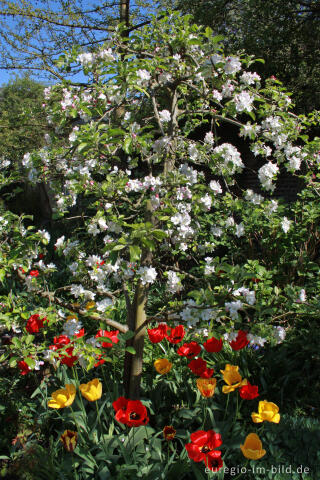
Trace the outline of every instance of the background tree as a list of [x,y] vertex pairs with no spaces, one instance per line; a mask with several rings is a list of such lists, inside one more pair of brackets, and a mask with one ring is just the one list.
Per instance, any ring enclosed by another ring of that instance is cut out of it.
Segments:
[[43,107],[44,97],[43,93],[44,85],[33,80],[28,75],[8,83],[0,88],[0,163],[6,169],[2,172],[0,193],[7,207],[18,213],[23,213],[33,214],[37,222],[46,223],[51,216],[51,209],[45,184],[41,182],[31,188],[32,172],[29,173],[29,179],[23,164],[23,156],[31,150],[46,146],[46,136],[50,130]]
[[22,159],[23,155],[31,149],[40,148],[44,143],[44,134],[48,130],[48,126],[45,113],[42,105],[44,100],[43,93],[44,85],[33,80],[29,76],[24,76],[8,83],[0,88],[0,157],[3,157],[15,164]]
[[314,0],[209,0],[205,2],[201,0],[183,1],[178,0],[175,6],[185,12],[192,13],[199,24],[211,26],[216,33],[220,33],[225,36],[225,43],[228,50],[233,52],[239,49],[266,61],[258,67],[258,72],[265,77],[274,75],[282,81],[292,93],[300,111],[306,112],[320,107],[320,66],[318,61],[320,53],[320,9],[319,2]]

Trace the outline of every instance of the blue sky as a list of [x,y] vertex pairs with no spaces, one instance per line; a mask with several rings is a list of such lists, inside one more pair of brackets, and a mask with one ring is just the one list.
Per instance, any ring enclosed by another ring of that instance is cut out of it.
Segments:
[[[1,68],[1,62],[3,58],[0,51],[0,86],[7,83],[10,80],[14,80],[16,76],[20,77],[23,75],[23,71],[18,69],[16,70],[8,70]],[[27,0],[27,3],[29,3],[40,10],[44,8],[44,4],[47,3],[47,8],[60,14],[59,5],[60,0],[44,0],[44,2],[36,0]],[[13,29],[16,33],[20,30],[17,24],[17,20],[10,17],[0,17],[0,22],[2,19],[2,30],[6,31],[6,27]],[[32,78],[46,84],[55,83],[55,80],[46,80],[40,71],[36,71],[28,70],[27,72],[30,76]],[[75,0],[75,3],[79,4],[83,3],[83,8],[90,9],[98,3],[94,0]],[[147,15],[154,12],[154,7],[157,2],[153,0],[146,0],[149,1],[150,8],[148,14],[146,9],[140,9],[140,12]],[[130,0],[130,10],[132,11],[136,8],[135,0]],[[76,81],[85,81],[85,77],[83,75],[72,78]],[[36,40],[35,44],[37,48],[40,44]],[[19,6],[19,0],[17,0],[15,5]],[[105,37],[105,31],[100,33]],[[100,0],[100,4],[104,3],[104,0]],[[117,18],[117,9],[115,14]],[[101,38],[100,34],[97,36]],[[0,37],[0,43],[1,41],[1,35]]]

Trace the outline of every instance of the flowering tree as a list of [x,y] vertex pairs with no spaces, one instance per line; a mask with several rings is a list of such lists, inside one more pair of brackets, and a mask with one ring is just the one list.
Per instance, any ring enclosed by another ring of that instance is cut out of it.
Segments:
[[[119,341],[118,335],[127,342],[123,378],[126,397],[137,400],[142,371],[143,351],[147,325],[157,321],[183,325],[177,335],[182,340],[186,327],[207,334],[208,329],[221,336],[236,350],[248,344],[262,347],[267,337],[276,342],[283,340],[285,331],[276,321],[277,314],[285,314],[298,299],[297,308],[306,300],[300,286],[285,290],[272,284],[272,276],[263,262],[278,245],[281,256],[290,255],[302,241],[293,234],[291,248],[287,242],[288,234],[296,230],[296,217],[290,218],[290,210],[272,198],[277,176],[283,169],[303,178],[311,193],[318,195],[313,176],[319,165],[319,140],[309,141],[303,132],[311,122],[317,121],[316,113],[308,119],[293,115],[289,97],[274,78],[261,85],[259,76],[252,71],[253,59],[245,56],[225,56],[218,38],[211,31],[191,24],[190,18],[169,13],[125,40],[121,26],[103,49],[88,53],[75,48],[59,59],[59,68],[67,70],[77,62],[90,80],[84,85],[61,84],[45,89],[47,120],[56,129],[44,149],[24,155],[23,163],[31,180],[48,182],[55,197],[55,209],[62,235],[55,240],[56,263],[48,263],[38,255],[51,239],[45,230],[28,234],[16,220],[2,216],[1,222],[16,222],[15,233],[23,235],[25,248],[4,269],[3,277],[14,268],[18,272],[22,290],[27,289],[29,306],[41,297],[48,304],[41,307],[52,326],[69,311],[100,322],[100,331],[87,342],[79,321],[69,317],[60,336],[45,354],[46,359],[57,363],[59,350],[65,349],[62,361],[68,365],[78,361],[88,369],[103,360],[97,339],[107,337],[106,349]],[[220,137],[232,125],[262,163],[257,175],[267,197],[249,190],[238,196],[237,175],[245,169],[245,160],[235,144],[222,141]],[[25,356],[25,371],[34,368],[44,352],[31,350],[32,359]],[[312,232],[316,221],[305,212],[299,221]],[[30,322],[29,334],[42,327],[44,319],[39,316]],[[47,291],[47,280],[51,276],[61,283],[55,291]],[[126,306],[125,323],[118,315],[124,301]],[[227,249],[224,258],[216,253],[221,246]],[[171,329],[171,343],[175,343],[175,329]],[[255,241],[260,241],[261,250],[255,248]],[[8,248],[13,240],[6,236]],[[198,371],[202,364],[193,366]]]

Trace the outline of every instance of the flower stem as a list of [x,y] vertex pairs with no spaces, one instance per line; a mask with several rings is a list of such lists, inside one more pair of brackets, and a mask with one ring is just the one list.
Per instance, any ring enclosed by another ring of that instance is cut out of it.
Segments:
[[205,398],[203,398],[203,428],[205,428],[207,412],[207,399]]
[[223,420],[224,421],[226,417],[228,408],[229,400],[230,393],[228,393],[227,396],[227,398],[225,410]]

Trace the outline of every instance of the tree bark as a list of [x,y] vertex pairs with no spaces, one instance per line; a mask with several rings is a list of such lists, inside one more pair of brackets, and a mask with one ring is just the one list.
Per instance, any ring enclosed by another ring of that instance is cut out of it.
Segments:
[[[141,328],[146,319],[146,308],[148,296],[148,288],[139,280],[136,286],[133,302],[128,307],[127,318],[128,326],[131,331],[138,331],[133,338],[127,341],[126,346],[131,346],[135,349],[135,354],[125,351],[124,376],[123,380],[125,393],[126,398],[135,399],[139,399],[140,395],[140,386],[142,373],[143,361],[144,340],[146,332],[146,327]],[[141,256],[141,266],[150,265],[152,260],[152,254],[150,250],[144,249]],[[154,219],[152,213],[153,209],[151,203],[148,199],[146,207],[145,220],[154,223]]]

